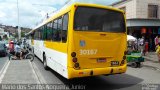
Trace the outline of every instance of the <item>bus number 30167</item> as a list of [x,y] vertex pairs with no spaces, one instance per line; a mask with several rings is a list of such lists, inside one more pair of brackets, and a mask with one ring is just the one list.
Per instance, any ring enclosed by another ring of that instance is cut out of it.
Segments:
[[97,51],[97,49],[93,49],[89,50],[80,50],[80,55],[93,55],[97,54],[98,49]]

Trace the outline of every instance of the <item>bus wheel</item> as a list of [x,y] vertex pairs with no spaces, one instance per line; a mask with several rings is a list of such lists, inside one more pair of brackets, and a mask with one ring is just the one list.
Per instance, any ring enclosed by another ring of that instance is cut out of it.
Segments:
[[43,61],[44,69],[47,70],[50,68],[47,66],[46,55],[44,53],[43,57]]

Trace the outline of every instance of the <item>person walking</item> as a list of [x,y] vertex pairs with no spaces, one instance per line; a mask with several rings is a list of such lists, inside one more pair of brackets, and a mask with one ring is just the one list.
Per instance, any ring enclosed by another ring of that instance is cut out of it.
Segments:
[[138,41],[139,51],[142,53],[140,54],[144,54],[144,37],[143,37],[139,39]]
[[154,40],[155,44],[155,46],[157,46],[159,41],[159,37],[157,35]]
[[158,43],[156,51],[158,59],[159,63],[160,61],[160,43]]
[[9,48],[9,52],[10,54],[14,54],[14,43],[12,39],[9,43],[9,47],[7,48]]

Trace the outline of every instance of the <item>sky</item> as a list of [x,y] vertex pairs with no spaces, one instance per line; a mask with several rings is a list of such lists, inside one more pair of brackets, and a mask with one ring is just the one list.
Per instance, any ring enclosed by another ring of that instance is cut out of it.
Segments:
[[[22,27],[33,28],[44,19],[47,13],[51,14],[53,12],[58,9],[59,9],[64,6],[65,2],[67,2],[67,0],[7,0],[0,0],[0,24],[14,26],[18,26],[18,11],[17,6],[18,5],[19,10],[19,26]],[[81,2],[92,3],[96,3],[104,5],[109,5],[115,2],[120,0],[71,0],[71,2]],[[18,1],[18,4],[17,4],[17,1]]]

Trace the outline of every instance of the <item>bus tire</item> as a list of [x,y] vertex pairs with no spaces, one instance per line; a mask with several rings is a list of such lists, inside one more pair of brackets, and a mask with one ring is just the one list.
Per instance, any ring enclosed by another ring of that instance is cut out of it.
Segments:
[[46,55],[44,53],[43,56],[43,62],[44,68],[45,70],[49,70],[49,67],[47,65]]

